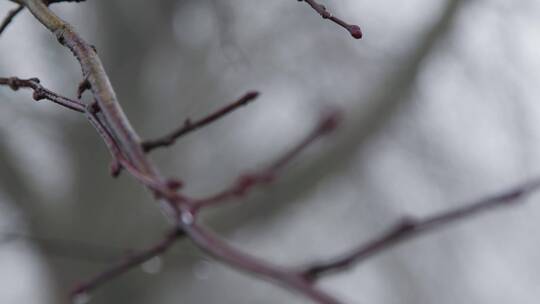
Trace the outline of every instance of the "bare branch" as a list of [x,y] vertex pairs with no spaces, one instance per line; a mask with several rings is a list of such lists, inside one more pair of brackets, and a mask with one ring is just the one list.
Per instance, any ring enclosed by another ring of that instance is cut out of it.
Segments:
[[[122,167],[154,193],[155,198],[174,210],[172,215],[178,226],[161,241],[147,250],[129,257],[74,289],[73,296],[89,292],[138,265],[166,251],[181,237],[186,236],[198,247],[212,256],[237,269],[251,273],[295,291],[319,304],[337,304],[341,302],[314,286],[317,279],[329,273],[343,271],[365,259],[381,252],[405,240],[446,225],[501,206],[512,205],[520,198],[540,188],[540,179],[520,186],[509,192],[420,220],[406,219],[378,238],[337,258],[324,262],[313,264],[300,270],[286,268],[261,260],[233,247],[199,224],[196,211],[241,196],[256,186],[271,181],[279,171],[314,141],[334,129],[339,121],[339,115],[333,113],[323,118],[317,128],[296,146],[259,173],[241,176],[230,188],[204,199],[188,199],[178,192],[183,183],[175,179],[164,179],[145,153],[155,148],[172,144],[177,138],[213,122],[255,98],[257,93],[249,93],[234,103],[194,123],[189,122],[165,137],[141,144],[138,136],[132,128],[117,100],[107,75],[94,48],[83,40],[69,25],[48,9],[48,4],[58,2],[81,2],[77,0],[16,0],[29,9],[31,13],[57,37],[60,43],[70,49],[79,61],[83,72],[84,80],[78,91],[78,96],[90,88],[96,102],[89,105],[61,96],[42,87],[38,79],[0,78],[0,85],[6,85],[13,89],[28,88],[34,90],[34,100],[47,99],[70,109],[84,114],[105,142],[113,158],[113,173],[117,174]],[[358,26],[349,24],[329,13],[325,7],[313,0],[303,0],[325,19],[329,19],[349,31],[354,38],[362,38],[362,32]]]
[[149,152],[154,149],[161,147],[166,147],[172,145],[179,138],[208,125],[241,107],[246,105],[258,97],[259,93],[254,91],[247,93],[239,99],[234,102],[203,118],[192,123],[190,119],[185,120],[184,125],[173,131],[167,135],[157,139],[144,141],[142,145],[145,152]]
[[166,234],[165,238],[160,242],[141,252],[127,256],[124,260],[102,272],[85,282],[80,284],[72,290],[71,295],[73,297],[82,294],[88,293],[115,278],[155,257],[156,257],[166,252],[177,240],[185,235],[181,229],[175,228]]
[[17,90],[21,88],[28,88],[34,91],[33,95],[33,99],[37,101],[44,99],[49,100],[66,108],[82,113],[86,112],[86,106],[80,102],[57,94],[45,88],[40,84],[40,80],[38,78],[22,79],[16,77],[12,77],[8,78],[0,77],[0,85],[5,85],[9,86],[13,90]]
[[358,25],[350,24],[339,18],[333,15],[328,11],[324,5],[320,4],[314,0],[297,0],[300,2],[304,1],[312,7],[316,12],[320,14],[323,19],[327,19],[337,24],[345,29],[356,39],[361,39],[363,36],[361,29]]
[[318,288],[298,274],[282,267],[265,262],[242,252],[232,247],[217,237],[213,233],[192,221],[182,221],[182,226],[188,235],[190,240],[192,241],[200,248],[217,259],[233,267],[258,276],[294,291],[298,292],[314,302],[324,304],[340,304],[341,302]]
[[368,258],[391,248],[407,240],[420,235],[446,226],[501,207],[507,207],[516,205],[520,203],[520,199],[537,191],[540,190],[540,178],[532,181],[519,185],[512,189],[503,193],[478,201],[476,201],[454,209],[422,219],[405,218],[384,234],[340,257],[325,262],[315,263],[301,272],[303,277],[311,281],[315,281],[325,275],[338,272],[345,271]]
[[1,35],[13,20],[24,8],[24,6],[23,5],[19,5],[18,7],[14,9],[9,12],[8,13],[0,25],[0,35]]
[[196,199],[192,201],[194,211],[207,207],[223,203],[230,199],[243,196],[250,190],[259,185],[271,182],[279,171],[301,153],[305,149],[318,139],[327,134],[336,128],[340,121],[341,117],[340,113],[335,111],[328,113],[323,117],[315,128],[302,140],[294,147],[287,152],[266,168],[257,173],[251,174],[246,174],[239,177],[233,185],[219,193],[203,199]]
[[169,186],[164,186],[143,172],[142,172],[129,161],[116,142],[105,123],[96,115],[100,110],[95,102],[87,106],[78,101],[68,98],[51,91],[42,86],[38,78],[23,79],[16,77],[10,77],[8,78],[0,77],[0,85],[7,85],[13,90],[17,90],[21,88],[28,88],[34,90],[33,99],[37,101],[44,99],[51,101],[64,107],[84,114],[89,121],[94,127],[104,141],[110,152],[113,159],[113,163],[111,169],[113,176],[118,173],[121,167],[125,168],[138,180],[157,193],[162,196],[170,197],[176,200],[176,195]]
[[98,104],[106,120],[112,134],[119,142],[119,147],[122,151],[137,168],[137,169],[146,174],[159,179],[156,168],[145,156],[140,144],[140,140],[137,134],[133,129],[117,100],[116,95],[99,57],[92,46],[82,39],[74,29],[50,10],[42,0],[18,0],[27,7],[32,14],[46,27],[55,35],[60,43],[70,49],[78,60],[81,66],[84,78],[88,79],[91,86],[94,97]]

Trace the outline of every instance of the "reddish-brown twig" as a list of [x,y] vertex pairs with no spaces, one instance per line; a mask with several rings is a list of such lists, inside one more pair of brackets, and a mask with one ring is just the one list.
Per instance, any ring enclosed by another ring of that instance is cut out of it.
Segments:
[[[84,107],[84,112],[106,142],[113,156],[119,162],[125,161],[124,167],[147,187],[151,189],[165,208],[164,212],[178,221],[179,226],[194,243],[217,258],[230,264],[230,265],[274,281],[300,293],[318,303],[325,304],[335,304],[339,302],[330,296],[310,285],[301,277],[290,281],[288,277],[272,276],[273,265],[264,261],[252,258],[215,237],[209,232],[196,224],[196,218],[190,206],[176,191],[178,187],[178,181],[173,183],[162,177],[152,161],[146,156],[139,139],[138,135],[131,126],[117,99],[114,91],[99,57],[92,46],[83,40],[75,31],[72,26],[61,19],[53,12],[47,6],[42,0],[16,0],[23,5],[46,27],[55,35],[60,43],[70,49],[78,60],[82,69],[84,79],[88,80],[97,106]],[[111,268],[109,272],[99,277],[110,277],[139,264],[141,259],[131,258],[125,265]],[[75,291],[74,295],[84,293],[96,286],[92,284],[84,284]],[[141,256],[147,257],[169,247],[161,245]],[[50,97],[39,87],[35,88],[30,86],[39,97]],[[334,123],[327,123],[320,127],[322,131],[333,128]],[[19,87],[13,80],[6,80],[6,84],[15,89]],[[286,162],[287,156],[275,165],[276,169]],[[49,96],[54,100],[58,96]],[[167,243],[173,242],[172,238]],[[99,116],[95,113],[99,110]]]
[[96,103],[87,106],[79,101],[71,99],[53,92],[42,86],[38,78],[23,79],[16,77],[10,77],[8,78],[0,77],[0,85],[7,85],[13,90],[17,90],[21,88],[27,88],[33,90],[33,99],[37,101],[45,99],[71,110],[81,113],[83,113],[104,141],[110,152],[113,159],[113,163],[111,167],[112,174],[115,175],[121,167],[126,168],[136,179],[161,196],[168,197],[175,201],[178,201],[177,194],[168,187],[163,185],[143,172],[142,172],[131,163],[119,148],[114,138],[110,133],[106,125],[97,115]]
[[166,147],[172,145],[179,138],[191,132],[204,127],[212,123],[237,109],[249,103],[258,97],[259,93],[252,91],[254,92],[249,92],[234,102],[203,118],[194,122],[189,119],[185,120],[183,126],[162,137],[151,140],[147,140],[142,143],[143,149],[147,152],[160,147]]
[[312,7],[316,12],[320,14],[323,19],[327,19],[337,24],[345,29],[356,39],[360,39],[363,37],[363,33],[361,29],[358,25],[350,24],[339,18],[333,15],[328,11],[324,5],[320,4],[314,0],[297,0],[300,2],[304,1]]
[[[225,201],[231,197],[247,191],[256,184],[268,181],[265,177],[274,176],[276,172],[288,163],[303,150],[317,139],[331,131],[336,127],[340,115],[336,112],[332,112],[325,116],[311,133],[293,149],[286,153],[270,166],[262,173],[255,175],[250,175],[248,183],[244,182],[240,182],[224,192],[209,199],[191,202],[194,204],[190,211],[185,211],[183,219],[186,224],[195,223],[195,210]],[[108,268],[103,272],[88,280],[87,283],[81,284],[75,291],[75,293],[89,292],[110,280],[128,271],[132,268],[145,262],[155,256],[163,253],[177,238],[170,237],[174,235],[179,237],[185,235],[176,233],[177,229],[173,231],[169,232],[167,238],[161,241],[150,249],[133,256],[112,268]],[[275,280],[279,278],[286,278],[287,281],[305,289],[310,293],[319,294],[318,292],[312,291],[297,273],[282,271],[278,271],[273,267],[261,261],[249,264],[257,270],[264,272],[262,274]],[[196,226],[195,230],[199,236],[201,235],[206,239],[212,239],[214,243],[219,242],[210,233],[201,227]],[[213,252],[219,249],[206,248]],[[234,250],[231,248],[227,247],[229,252]],[[223,246],[223,242],[219,241],[220,246]],[[236,251],[235,255],[242,254]],[[327,303],[338,303],[336,302],[324,302]],[[221,259],[228,259],[226,256]],[[220,252],[224,249],[220,247]],[[155,250],[159,248],[164,250]],[[269,269],[275,269],[270,272]]]
[[207,253],[219,260],[231,266],[236,268],[258,276],[262,278],[273,282],[284,287],[298,292],[316,303],[329,304],[340,304],[341,302],[317,287],[298,273],[282,267],[266,262],[242,252],[237,249],[232,247],[208,230],[194,222],[187,222],[183,221],[182,226],[191,241]]
[[21,88],[28,88],[33,90],[33,99],[37,101],[44,99],[49,100],[66,108],[82,113],[86,112],[86,106],[82,103],[78,101],[67,98],[57,94],[45,88],[40,84],[40,80],[37,78],[23,79],[15,77],[3,78],[5,77],[0,77],[0,85],[5,85],[9,86],[13,90],[17,90]]
[[314,281],[324,275],[349,269],[358,263],[368,258],[393,247],[404,241],[420,235],[446,226],[452,223],[472,217],[500,207],[512,206],[521,202],[519,199],[531,194],[536,191],[540,190],[540,178],[519,185],[506,192],[482,200],[469,203],[451,210],[430,216],[423,219],[405,218],[385,233],[369,242],[337,258],[324,262],[314,263],[302,271],[304,277],[310,281]]
[[231,186],[217,194],[201,199],[192,200],[193,210],[196,211],[200,209],[225,202],[233,198],[244,196],[249,191],[258,185],[271,182],[279,171],[301,153],[306,148],[318,139],[335,129],[340,120],[340,113],[336,111],[326,113],[321,119],[316,127],[302,140],[294,147],[288,151],[267,167],[257,173],[245,174],[239,177]]
[[13,20],[24,8],[24,6],[23,5],[19,5],[18,7],[8,12],[8,13],[0,25],[0,35],[1,35]]
[[71,295],[72,297],[90,292],[107,282],[130,270],[139,265],[144,263],[149,260],[164,253],[171,248],[175,241],[185,235],[181,229],[176,228],[169,232],[168,232],[163,240],[147,249],[138,253],[128,255],[125,259],[116,265],[110,267],[105,271],[97,275],[91,279],[85,282],[80,284],[72,290]]
[[[196,244],[216,257],[232,265],[251,272],[291,289],[296,290],[318,303],[331,304],[340,304],[337,300],[313,286],[297,273],[281,270],[273,265],[245,254],[221,241],[210,232],[195,223],[196,219],[194,210],[203,206],[194,205],[180,212],[182,229],[176,228],[167,234],[166,238],[147,250],[130,256],[120,263],[108,269],[85,282],[78,285],[72,292],[72,296],[88,293],[105,283],[167,250],[179,237],[185,234],[180,232],[187,227],[186,234]],[[95,104],[86,106],[79,102],[59,95],[43,87],[38,79],[34,78],[26,80],[12,77],[10,78],[0,78],[0,85],[6,85],[15,90],[23,87],[33,89],[36,99],[47,99],[75,111],[84,113],[87,118],[105,142],[113,158],[113,164],[117,163],[126,168],[131,175],[161,196],[170,201],[176,201],[180,198],[173,192],[178,185],[177,181],[171,187],[169,182],[164,184],[140,171],[124,156],[117,143],[106,126],[97,115],[99,111]],[[334,129],[340,120],[337,112],[327,114],[312,132],[294,148],[286,153],[259,175],[259,180],[232,187],[231,192],[238,191],[245,192],[257,184],[263,182],[263,176],[273,176],[280,169],[288,163],[300,152],[318,138]],[[213,197],[212,204],[231,198],[223,194],[221,198]]]
[[[340,302],[314,286],[315,280],[326,273],[346,269],[365,258],[388,248],[408,238],[469,216],[509,203],[540,187],[540,181],[533,182],[503,195],[422,220],[406,220],[382,236],[342,257],[326,262],[314,264],[299,271],[290,270],[253,257],[231,246],[197,223],[196,210],[243,194],[258,184],[267,182],[285,165],[309,144],[319,137],[335,127],[337,120],[335,116],[325,119],[315,131],[296,147],[261,173],[242,178],[228,190],[208,199],[196,201],[190,205],[176,191],[181,183],[162,178],[151,160],[147,157],[136,133],[132,128],[117,100],[113,89],[98,56],[92,46],[87,43],[74,31],[72,27],[53,13],[42,0],[16,0],[25,5],[34,16],[55,34],[61,44],[69,48],[79,61],[85,78],[88,82],[81,89],[91,87],[97,105],[87,107],[79,102],[55,94],[43,88],[36,79],[23,80],[16,78],[0,78],[0,84],[8,85],[15,90],[21,87],[27,87],[34,90],[34,99],[48,99],[70,109],[84,113],[105,141],[117,165],[121,164],[137,179],[154,192],[157,198],[176,209],[175,219],[179,226],[162,241],[148,250],[129,257],[122,263],[107,270],[75,289],[73,295],[89,292],[101,284],[153,257],[164,252],[181,236],[185,234],[194,244],[216,258],[238,269],[252,273],[296,291],[317,303],[326,304],[336,304]],[[312,0],[304,0],[325,19],[329,19],[345,28],[356,38],[361,38],[362,34],[358,26],[348,24],[330,14],[325,7]],[[175,138],[211,122],[231,111],[222,109],[223,114],[212,115],[198,123],[179,129]]]
[[[109,269],[75,289],[73,295],[89,292],[105,282],[151,258],[164,252],[181,236],[185,234],[194,244],[216,258],[238,269],[252,273],[296,291],[317,303],[326,304],[336,304],[340,302],[318,288],[314,284],[316,279],[327,273],[346,269],[365,258],[388,248],[408,238],[483,211],[514,202],[520,197],[540,187],[540,181],[533,182],[503,195],[422,220],[407,220],[379,238],[339,258],[326,262],[314,264],[299,271],[284,268],[253,257],[231,246],[197,223],[196,210],[243,194],[258,184],[268,181],[285,165],[309,144],[319,137],[335,127],[337,120],[335,116],[325,119],[317,129],[294,149],[285,155],[261,173],[242,178],[228,190],[205,200],[200,200],[190,205],[176,191],[180,183],[176,182],[172,183],[161,177],[159,172],[150,159],[146,156],[137,134],[132,128],[117,100],[113,89],[98,56],[92,46],[87,43],[74,31],[72,27],[53,13],[42,0],[16,0],[25,5],[36,18],[55,34],[61,44],[69,48],[80,62],[84,78],[87,82],[84,87],[91,87],[97,105],[87,107],[79,102],[62,97],[43,88],[36,79],[24,80],[16,78],[0,78],[0,84],[8,85],[15,90],[21,87],[27,87],[34,90],[34,99],[39,100],[45,98],[78,112],[84,113],[104,140],[117,164],[121,164],[137,179],[156,194],[157,198],[176,209],[175,217],[179,226],[162,241],[148,250],[129,257],[124,262]],[[360,38],[362,34],[359,27],[348,24],[330,14],[325,7],[312,0],[304,0],[324,18],[332,21],[347,29],[356,38]],[[217,114],[199,122],[197,127],[185,126],[179,130],[180,135],[207,124],[222,116]],[[224,110],[223,115],[231,111]]]

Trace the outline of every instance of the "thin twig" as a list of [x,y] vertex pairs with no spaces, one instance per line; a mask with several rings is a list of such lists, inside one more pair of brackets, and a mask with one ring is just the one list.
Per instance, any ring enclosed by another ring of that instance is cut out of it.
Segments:
[[257,92],[249,92],[234,102],[203,118],[194,122],[189,119],[185,120],[184,125],[164,136],[156,139],[143,141],[142,145],[145,152],[149,152],[154,149],[161,147],[166,147],[172,145],[177,139],[212,123],[237,109],[246,105],[258,97],[259,93]]
[[[71,26],[53,13],[42,0],[16,0],[25,5],[36,18],[55,34],[61,44],[69,48],[80,62],[84,77],[88,82],[98,106],[87,107],[79,102],[61,97],[43,88],[36,79],[23,80],[15,78],[0,78],[0,84],[8,85],[15,90],[21,87],[28,87],[34,90],[34,99],[49,99],[73,110],[84,113],[105,141],[114,159],[124,167],[147,187],[154,191],[157,198],[178,209],[178,214],[173,214],[178,220],[179,227],[169,234],[161,242],[145,251],[129,257],[121,263],[110,268],[87,282],[80,285],[74,290],[73,295],[89,292],[105,282],[166,251],[181,236],[185,235],[196,245],[209,254],[233,267],[259,276],[296,291],[317,303],[324,304],[336,304],[340,302],[314,286],[316,279],[327,273],[343,270],[366,258],[382,251],[408,238],[490,209],[516,202],[517,199],[540,187],[540,180],[525,185],[505,194],[421,220],[410,220],[404,221],[382,236],[342,257],[326,262],[315,264],[300,271],[295,271],[275,265],[251,256],[231,246],[213,233],[198,224],[194,205],[187,205],[185,199],[176,191],[180,184],[176,180],[173,184],[160,176],[159,172],[145,153],[138,136],[132,128],[117,100],[107,75],[95,50],[74,31]],[[315,131],[296,147],[261,173],[241,179],[229,189],[208,199],[196,202],[195,207],[209,206],[236,196],[241,195],[256,185],[268,181],[285,165],[314,140],[334,128],[338,120],[333,117],[325,119]],[[362,38],[362,32],[358,26],[349,24],[329,13],[325,7],[312,0],[304,0],[324,18],[332,21],[345,28],[356,38]],[[232,107],[201,121],[177,130],[180,135],[207,124],[226,114],[236,107]],[[64,2],[60,0],[48,2]]]
[[257,173],[245,174],[239,177],[233,185],[222,191],[206,198],[192,200],[193,209],[194,211],[211,206],[223,203],[233,198],[244,196],[250,190],[259,185],[273,181],[277,173],[301,153],[305,149],[318,139],[335,129],[339,123],[342,115],[336,111],[325,113],[317,125],[305,138],[267,167]]
[[401,243],[406,240],[416,237],[424,233],[433,231],[458,221],[466,219],[476,215],[482,214],[497,208],[513,206],[520,203],[520,199],[536,191],[540,190],[540,178],[528,182],[517,186],[508,191],[482,200],[469,203],[451,210],[430,216],[423,219],[405,218],[398,223],[392,228],[378,237],[342,256],[331,260],[312,264],[301,272],[305,278],[314,281],[325,275],[347,270],[370,257],[389,249]]
[[158,243],[145,250],[135,254],[131,254],[118,264],[108,268],[104,271],[74,288],[71,293],[72,297],[82,294],[86,294],[94,290],[104,284],[139,265],[143,264],[143,263],[166,252],[177,240],[185,235],[181,229],[176,228],[167,233],[164,239]]
[[1,24],[0,25],[0,35],[3,33],[8,26],[13,20],[24,8],[24,7],[21,3],[18,7],[10,11],[3,20]]
[[37,101],[44,99],[49,100],[66,108],[82,113],[86,112],[86,106],[82,103],[78,101],[62,96],[43,87],[40,82],[38,78],[23,79],[16,77],[10,77],[8,78],[0,77],[0,85],[5,85],[9,86],[13,90],[17,90],[21,88],[28,88],[33,90],[33,99]]
[[356,39],[361,39],[363,36],[362,30],[358,25],[350,24],[339,18],[333,15],[328,11],[324,5],[320,4],[314,0],[297,0],[300,2],[304,1],[312,7],[316,12],[320,14],[323,19],[327,19],[337,24],[345,29]]
[[[194,210],[198,208],[191,206],[189,208],[181,210],[180,218],[181,228],[191,228],[186,230],[180,230],[176,229],[168,234],[166,238],[146,251],[129,256],[119,264],[112,267],[97,275],[86,282],[80,284],[72,291],[72,297],[87,293],[99,287],[106,282],[122,274],[167,250],[179,237],[185,235],[179,231],[182,231],[199,247],[233,266],[250,272],[302,294],[318,303],[325,304],[339,304],[340,302],[314,286],[297,273],[281,270],[273,265],[245,254],[221,241],[209,231],[197,225],[192,227],[196,219]],[[62,96],[43,87],[38,78],[24,79],[12,77],[10,78],[0,78],[0,85],[8,85],[11,89],[28,88],[34,90],[34,98],[38,100],[46,99],[78,112],[82,112],[94,127],[105,143],[113,158],[113,164],[118,164],[127,169],[129,173],[171,204],[176,207],[179,199],[185,199],[174,191],[180,186],[179,182],[173,179],[163,183],[140,171],[127,160],[122,151],[118,149],[118,144],[102,120],[97,115],[100,110],[94,103],[86,106],[78,101]],[[318,138],[334,129],[339,122],[339,113],[331,112],[326,115],[312,132],[293,149],[281,157],[268,168],[265,175],[269,176],[274,174],[289,162],[306,147]],[[244,185],[246,192],[256,184]],[[229,197],[222,197],[223,201]],[[217,199],[212,203],[218,203]]]

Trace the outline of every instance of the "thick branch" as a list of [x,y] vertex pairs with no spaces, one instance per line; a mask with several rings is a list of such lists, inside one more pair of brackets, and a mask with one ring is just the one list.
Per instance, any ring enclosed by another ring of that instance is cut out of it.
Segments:
[[316,303],[327,304],[340,304],[341,302],[318,288],[302,277],[295,273],[276,265],[265,262],[242,252],[232,247],[220,239],[211,232],[194,222],[188,221],[182,221],[182,226],[193,242],[200,248],[217,259],[235,268],[243,270],[290,289],[299,292]]
[[176,194],[171,191],[170,187],[165,186],[158,182],[153,178],[140,170],[134,166],[121,150],[113,136],[108,129],[105,122],[100,119],[97,114],[100,109],[96,109],[94,104],[87,106],[83,104],[79,101],[68,98],[51,91],[42,86],[38,78],[23,79],[15,77],[4,78],[0,76],[0,85],[7,85],[13,90],[17,90],[21,88],[28,88],[33,90],[33,99],[37,101],[45,99],[69,109],[81,113],[83,113],[104,141],[113,159],[113,164],[111,170],[113,175],[122,167],[126,168],[136,179],[154,191],[162,196],[169,197],[176,201]]
[[[180,219],[179,225],[189,238],[193,240],[196,245],[220,259],[239,269],[257,274],[285,286],[302,294],[318,303],[325,304],[338,304],[338,301],[318,290],[296,274],[289,276],[283,273],[267,262],[253,258],[217,239],[210,232],[195,224],[196,219],[190,207],[182,203],[182,197],[176,193],[178,183],[170,183],[160,177],[158,171],[146,156],[139,142],[138,136],[131,127],[117,100],[111,85],[99,58],[92,47],[88,44],[66,23],[57,16],[40,0],[18,0],[18,2],[25,5],[36,18],[55,34],[60,43],[69,48],[79,61],[83,71],[83,76],[90,83],[91,89],[100,111],[103,115],[103,120],[99,119],[91,105],[83,112],[104,139],[114,157],[122,161],[124,157],[128,160],[121,165],[133,165],[133,168],[127,167],[131,174],[142,180],[144,184],[154,190],[156,197],[175,212],[180,212],[172,215]],[[137,265],[139,262],[166,250],[176,238],[172,236],[159,245],[121,265],[112,268],[88,283],[76,289],[73,295],[78,295],[99,285],[101,281],[114,277]],[[276,170],[286,161],[282,160],[275,163]],[[18,87],[12,83],[6,80],[6,84]],[[169,210],[164,209],[170,216]]]
[[28,8],[33,15],[55,35],[60,43],[70,49],[79,61],[82,69],[83,75],[89,82],[94,96],[107,121],[113,136],[121,143],[120,148],[140,171],[150,175],[155,176],[157,172],[153,165],[146,158],[142,149],[138,135],[134,131],[119,104],[114,91],[103,66],[93,47],[81,38],[69,24],[64,21],[48,8],[47,5],[40,0],[18,0]]
[[40,80],[38,78],[22,79],[16,77],[12,77],[8,78],[0,77],[0,85],[5,85],[9,86],[13,90],[17,90],[21,88],[28,88],[33,90],[33,99],[37,101],[44,99],[47,99],[66,108],[82,113],[86,112],[86,106],[80,102],[75,100],[70,99],[57,94],[45,88],[40,84]]
[[172,145],[177,139],[212,123],[237,109],[249,103],[259,96],[259,92],[249,92],[236,101],[201,119],[193,122],[188,118],[184,123],[184,125],[164,136],[157,139],[144,141],[142,144],[144,151],[147,152],[160,147],[166,147]]

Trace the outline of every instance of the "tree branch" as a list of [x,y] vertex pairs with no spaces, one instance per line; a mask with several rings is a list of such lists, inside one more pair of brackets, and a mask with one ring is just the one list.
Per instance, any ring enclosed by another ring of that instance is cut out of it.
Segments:
[[19,5],[18,7],[8,12],[8,13],[0,25],[0,35],[1,35],[13,20],[24,8],[24,6],[23,5]]
[[241,107],[246,105],[258,97],[259,93],[252,91],[254,92],[249,92],[236,101],[201,119],[192,123],[190,119],[185,119],[184,125],[164,136],[153,140],[147,140],[142,143],[142,146],[145,152],[150,152],[150,151],[160,147],[166,147],[172,145],[179,138],[208,125]]
[[272,181],[280,170],[295,158],[305,149],[317,140],[335,129],[341,120],[341,114],[336,111],[327,113],[321,119],[316,127],[302,140],[294,147],[288,151],[267,167],[259,172],[252,174],[245,174],[239,177],[233,185],[219,193],[202,199],[192,199],[193,211],[223,203],[231,199],[244,196],[249,191],[255,187]]
[[80,102],[75,100],[70,99],[57,94],[45,88],[40,84],[40,80],[37,78],[23,79],[16,77],[11,77],[7,78],[3,77],[0,77],[0,85],[5,85],[9,86],[12,90],[16,91],[21,88],[28,88],[33,90],[33,99],[37,101],[44,99],[46,99],[71,110],[82,113],[86,113],[86,106]]
[[170,187],[165,187],[143,172],[142,172],[128,160],[117,144],[115,139],[108,129],[105,122],[100,119],[97,114],[100,110],[95,103],[86,106],[79,101],[68,98],[51,91],[42,86],[38,78],[23,79],[16,77],[0,77],[0,85],[6,85],[15,91],[21,88],[28,88],[33,90],[33,99],[37,101],[45,99],[69,109],[84,114],[87,119],[101,136],[109,150],[113,159],[111,170],[112,175],[115,176],[121,167],[125,168],[139,181],[160,195],[176,199],[176,195],[170,191]]
[[[305,148],[317,139],[335,128],[339,120],[335,113],[324,118],[315,130],[295,147],[260,173],[241,177],[229,189],[203,200],[193,200],[185,197],[178,192],[181,183],[176,180],[164,179],[145,153],[156,147],[169,144],[182,135],[209,124],[256,97],[255,93],[247,94],[238,101],[195,123],[189,123],[153,144],[147,144],[144,150],[138,136],[132,128],[116,98],[115,93],[100,60],[93,47],[87,43],[65,22],[53,13],[47,5],[54,2],[80,2],[76,0],[55,0],[45,3],[41,0],[15,0],[29,9],[31,13],[57,37],[60,43],[71,50],[80,63],[85,83],[79,88],[79,94],[89,87],[97,104],[88,105],[56,94],[42,87],[38,79],[0,78],[0,85],[7,85],[13,89],[28,88],[34,90],[34,100],[48,99],[64,107],[84,114],[105,142],[113,158],[113,173],[124,167],[134,177],[153,192],[156,198],[175,212],[171,214],[177,226],[161,241],[147,250],[129,257],[74,289],[73,296],[86,293],[140,264],[166,251],[182,236],[189,238],[196,246],[217,259],[235,268],[258,276],[297,292],[317,303],[324,304],[340,304],[338,300],[315,286],[316,280],[329,273],[346,270],[362,260],[381,252],[407,239],[500,206],[513,205],[520,198],[540,188],[540,179],[522,185],[509,192],[420,220],[410,219],[404,220],[386,233],[370,242],[340,257],[303,268],[299,271],[282,267],[259,259],[233,247],[197,222],[198,210],[242,195],[257,185],[270,181],[281,168],[287,164]],[[362,32],[358,26],[349,24],[329,13],[324,6],[313,0],[304,0],[325,19],[329,19],[349,31],[354,38],[362,38]]]
[[424,218],[425,219],[404,218],[385,233],[369,242],[337,258],[327,261],[313,264],[302,271],[303,276],[311,281],[315,281],[325,275],[347,270],[366,259],[391,248],[407,240],[449,225],[498,208],[513,206],[520,203],[520,199],[537,191],[540,190],[540,178],[528,182],[517,186],[510,190],[479,201],[472,202],[460,207]]
[[[97,102],[100,113],[103,114],[103,121],[97,120],[95,111],[85,110],[88,118],[106,142],[113,155],[123,161],[120,157],[124,155],[128,158],[124,166],[129,165],[125,168],[146,186],[150,188],[165,208],[165,213],[179,220],[180,227],[195,244],[233,266],[262,276],[298,292],[320,304],[334,304],[339,303],[330,296],[305,284],[300,284],[301,278],[291,281],[283,277],[284,281],[279,281],[279,277],[274,277],[254,271],[254,267],[260,269],[272,270],[272,265],[264,261],[251,258],[236,249],[216,240],[209,242],[210,235],[201,226],[192,226],[195,222],[195,215],[186,201],[180,194],[176,192],[178,183],[172,183],[161,177],[151,161],[147,158],[138,140],[138,136],[131,127],[122,109],[118,103],[111,85],[98,57],[93,48],[85,42],[78,35],[70,26],[58,17],[40,0],[18,0],[26,6],[34,16],[56,35],[60,43],[68,47],[79,61],[83,71],[83,76],[90,83],[92,92]],[[137,264],[138,259],[133,259],[124,266],[113,267],[105,277],[114,276]],[[244,257],[248,260],[243,263],[238,261],[237,257]],[[73,295],[77,295],[85,289],[78,288]],[[89,109],[96,108],[90,104]]]
[[304,1],[308,4],[319,14],[320,14],[323,19],[328,19],[347,30],[355,39],[361,39],[363,36],[361,29],[358,25],[350,24],[339,18],[333,15],[328,11],[324,5],[320,4],[314,0],[297,0],[300,2]]
[[190,237],[191,241],[204,251],[217,259],[235,268],[251,273],[289,289],[295,290],[316,303],[333,304],[340,304],[341,302],[315,286],[298,274],[282,267],[265,262],[242,252],[232,247],[213,234],[212,232],[192,221],[182,221],[182,227]]
[[55,35],[60,43],[70,49],[78,60],[81,66],[84,78],[88,80],[93,94],[105,118],[113,136],[120,143],[119,147],[122,151],[137,168],[142,172],[158,179],[157,170],[154,166],[145,156],[138,137],[124,113],[119,104],[116,95],[99,57],[92,46],[82,39],[71,26],[60,18],[53,12],[40,0],[17,0],[22,4],[24,4],[37,19]]
[[163,240],[147,249],[138,253],[127,256],[124,260],[93,277],[85,282],[78,285],[71,291],[71,298],[81,294],[86,294],[94,290],[100,286],[142,264],[153,258],[162,254],[169,250],[178,239],[185,236],[185,235],[181,229],[176,228],[168,232]]

